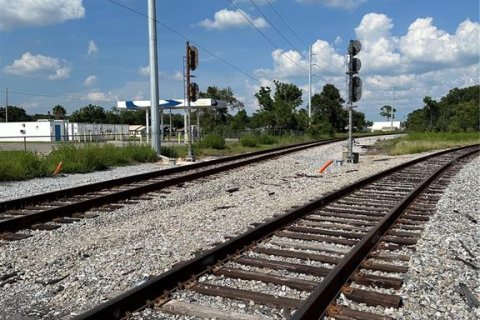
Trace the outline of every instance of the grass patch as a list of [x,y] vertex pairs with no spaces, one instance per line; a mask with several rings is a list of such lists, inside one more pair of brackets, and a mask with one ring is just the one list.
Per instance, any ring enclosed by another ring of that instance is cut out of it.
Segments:
[[122,166],[140,162],[152,162],[156,160],[156,153],[148,146],[142,145],[130,144],[124,147],[116,147],[110,144],[101,145],[95,144],[89,144],[79,147],[73,145],[65,144],[51,152],[46,158],[47,168],[52,172],[60,162],[63,162],[62,172],[67,173],[83,173],[92,172],[98,170],[104,170],[113,166]]
[[0,151],[0,181],[6,181],[23,180],[46,175],[47,169],[44,163],[37,154],[27,151]]
[[464,132],[460,133],[442,132],[438,133],[410,133],[403,137],[387,140],[383,140],[376,143],[375,147],[383,152],[391,155],[395,155],[419,153],[434,150],[438,150],[480,143],[480,132]]
[[225,149],[225,140],[221,135],[212,133],[213,134],[208,134],[200,141],[199,146],[203,148],[208,148],[220,150]]

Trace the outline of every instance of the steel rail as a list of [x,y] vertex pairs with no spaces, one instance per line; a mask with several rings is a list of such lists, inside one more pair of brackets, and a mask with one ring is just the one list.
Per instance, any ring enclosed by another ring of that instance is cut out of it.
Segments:
[[[447,153],[473,146],[468,146],[446,150],[425,156],[362,179],[355,183],[328,194],[278,217],[273,220],[262,224],[203,253],[192,259],[182,263],[168,271],[152,278],[146,282],[123,293],[75,317],[74,319],[119,319],[130,313],[153,304],[154,300],[174,290],[183,283],[210,270],[214,265],[237,254],[272,234],[277,230],[308,214],[314,210],[379,179],[409,166]],[[305,320],[314,318],[301,318]]]
[[[162,176],[201,168],[206,166],[215,165],[219,165],[226,162],[240,160],[245,158],[263,155],[296,147],[305,148],[313,147],[335,142],[343,141],[347,138],[336,138],[319,141],[308,142],[252,152],[220,158],[212,160],[194,163],[182,166],[159,170],[151,172],[124,177],[65,189],[14,199],[4,201],[0,201],[0,212],[11,209],[18,209],[28,205],[70,197],[73,195],[81,194],[131,183],[142,181]],[[392,134],[370,135],[360,135],[355,136],[356,138],[374,136],[390,135]],[[300,149],[291,152],[300,150]]]
[[[146,185],[133,187],[128,190],[124,190],[109,194],[103,195],[97,195],[95,198],[83,200],[61,206],[43,210],[35,213],[23,215],[0,221],[0,233],[5,232],[13,232],[27,228],[34,224],[47,222],[59,217],[69,216],[77,212],[83,212],[96,207],[128,198],[200,178],[260,161],[272,158],[313,147],[330,143],[337,140],[330,140],[284,147],[229,157],[226,161],[224,158],[191,165],[156,171],[151,174],[144,174],[111,180],[94,184],[68,189],[64,192],[53,192],[46,194],[39,195],[40,199],[50,198],[50,196],[55,195],[55,199],[63,198],[74,195],[100,190],[109,187],[114,187],[159,176],[209,166],[215,166],[206,170],[189,173],[161,181],[152,182]],[[36,197],[34,196],[10,201],[9,204],[27,203]]]
[[422,181],[415,189],[411,191],[365,235],[320,283],[314,291],[310,294],[309,298],[302,303],[293,315],[291,320],[296,320],[319,319],[326,315],[328,306],[335,300],[341,290],[341,288],[351,277],[360,264],[376,246],[379,241],[394,224],[398,218],[413,201],[437,178],[459,160],[479,152],[479,150],[474,150],[452,160],[440,168]]
[[226,162],[239,160],[250,157],[258,156],[288,149],[295,147],[301,147],[306,146],[306,148],[344,140],[345,139],[331,139],[315,142],[309,142],[270,149],[241,154],[202,162],[196,162],[191,164],[134,175],[85,185],[61,190],[4,201],[0,202],[0,212],[10,209],[14,209],[40,202],[52,201],[60,198],[69,197],[73,195],[90,192],[121,185],[140,181],[185,171],[192,170],[212,165],[219,165]]

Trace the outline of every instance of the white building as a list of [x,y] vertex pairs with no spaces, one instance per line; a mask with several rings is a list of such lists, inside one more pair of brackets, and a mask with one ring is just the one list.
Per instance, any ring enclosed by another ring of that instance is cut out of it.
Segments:
[[37,142],[72,141],[94,141],[121,140],[123,137],[128,138],[128,125],[112,124],[71,123],[67,120],[42,119],[35,122],[16,122],[0,123],[0,142],[20,141]]
[[393,125],[391,121],[384,121],[382,122],[373,122],[373,124],[370,128],[369,126],[370,131],[392,131],[392,125],[393,127],[393,131],[400,130],[401,128],[401,122],[399,121],[393,121]]
[[0,142],[7,141],[24,141],[27,137],[29,141],[62,141],[66,131],[65,121],[61,120],[39,120],[36,122],[16,122],[0,123]]

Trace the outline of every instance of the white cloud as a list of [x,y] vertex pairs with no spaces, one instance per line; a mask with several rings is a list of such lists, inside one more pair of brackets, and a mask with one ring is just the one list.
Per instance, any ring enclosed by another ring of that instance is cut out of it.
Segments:
[[[233,10],[223,9],[214,13],[214,20],[206,19],[200,22],[199,25],[209,30],[214,29],[218,29],[218,30],[230,28],[236,28],[241,27],[250,26],[249,20],[258,28],[264,28],[268,26],[268,23],[262,17],[254,18],[250,16],[245,12],[241,10]],[[247,16],[248,20],[244,17]]]
[[450,34],[444,30],[440,30],[433,25],[433,19],[430,17],[418,19],[409,26],[408,32],[405,36],[401,37],[400,44],[400,49],[403,54],[413,62],[448,64],[456,64],[460,63],[464,60],[472,62],[472,58],[476,58],[479,53],[478,45],[480,41],[480,24],[474,23],[467,19],[458,26],[455,34]]
[[334,44],[338,46],[338,45],[342,44],[343,40],[342,37],[338,36],[337,36],[334,41]]
[[106,93],[103,92],[97,89],[93,89],[95,90],[89,92],[86,97],[86,99],[92,100],[95,101],[107,101],[105,102],[112,101],[117,101],[118,99],[118,95],[114,94],[110,91]]
[[[364,15],[359,24],[355,29],[356,37],[362,44],[362,50],[358,56],[362,62],[360,73],[363,83],[362,99],[357,103],[361,111],[366,113],[368,120],[380,120],[379,109],[384,104],[393,102],[399,113],[399,120],[415,109],[422,107],[422,100],[425,95],[429,95],[437,99],[446,94],[451,88],[469,86],[479,84],[480,34],[480,26],[478,22],[467,19],[459,24],[454,33],[437,28],[431,18],[420,18],[413,21],[405,34],[393,34],[393,20],[385,14],[369,13]],[[313,70],[312,87],[314,93],[319,92],[325,84],[332,83],[339,89],[341,94],[345,97],[344,55],[334,49],[334,45],[319,39],[313,45]],[[256,70],[256,76],[285,81],[295,81],[300,88],[304,89],[304,101],[307,101],[308,83],[307,76],[308,62],[306,58],[308,54],[291,51],[286,52],[290,59],[281,54],[281,50],[274,50],[272,54],[273,68]],[[253,93],[258,92],[259,87],[250,86],[245,89]],[[392,98],[392,87],[395,91]]]
[[97,45],[96,44],[93,40],[90,40],[88,44],[88,48],[87,53],[88,56],[96,55],[97,54],[99,50]]
[[174,79],[177,80],[183,80],[184,78],[183,74],[181,73],[183,72],[177,71],[176,71],[173,76]]
[[[178,71],[170,72],[165,72],[160,70],[158,74],[158,75],[160,79],[171,80],[183,80],[183,76],[182,72]],[[147,66],[143,67],[142,66],[138,68],[138,72],[140,76],[149,77],[150,75],[150,68],[147,64]]]
[[59,80],[69,78],[71,69],[65,60],[61,61],[57,58],[40,55],[33,55],[29,52],[25,52],[20,59],[14,61],[12,65],[5,67],[4,71],[9,74],[34,77],[35,76],[46,76],[50,80]]
[[[272,77],[278,79],[282,79],[290,77],[302,76],[306,77],[309,65],[308,58],[308,53],[300,53],[297,51],[284,51],[277,49],[272,52],[272,55],[274,66],[273,70],[265,69],[259,69],[254,72],[261,77]],[[318,74],[331,74],[343,72],[344,57],[335,52],[334,49],[328,42],[321,40],[317,40],[312,46],[312,72]]]
[[[273,3],[277,0],[254,0],[255,4],[258,6],[260,6],[268,4],[268,2]],[[251,4],[251,0],[238,0],[235,2],[242,2]]]
[[83,18],[85,15],[85,8],[83,7],[82,0],[4,0],[0,0],[0,30],[12,29],[17,27],[26,26],[41,26],[59,23],[69,20]]
[[138,72],[141,76],[143,76],[148,77],[150,74],[150,68],[148,65],[144,67],[139,67]]
[[295,0],[300,3],[313,4],[319,4],[327,7],[344,9],[351,10],[355,9],[356,8],[361,4],[366,2],[368,0]]
[[359,55],[362,61],[363,72],[373,71],[400,69],[406,63],[399,53],[395,52],[398,42],[398,38],[392,36],[390,31],[393,27],[392,20],[384,14],[372,13],[367,13],[362,19],[359,25],[355,30],[358,39],[362,44],[362,50]]
[[95,75],[91,75],[87,77],[84,81],[84,85],[86,86],[90,86],[94,85],[97,81],[97,77]]

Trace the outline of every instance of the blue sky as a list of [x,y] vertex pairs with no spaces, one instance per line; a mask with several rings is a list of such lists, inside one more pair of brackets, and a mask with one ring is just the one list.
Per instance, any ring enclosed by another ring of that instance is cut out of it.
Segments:
[[[480,33],[478,0],[223,0],[210,1],[190,0],[157,1],[159,73],[159,94],[161,98],[183,98],[182,63],[186,38],[199,47],[200,61],[195,80],[204,91],[208,86],[231,87],[250,114],[258,108],[254,95],[262,85],[272,86],[275,79],[294,83],[304,90],[304,107],[307,103],[308,77],[308,45],[313,45],[314,59],[312,85],[315,94],[327,83],[333,83],[345,94],[344,55],[350,39],[359,39],[364,47],[358,57],[362,60],[363,97],[356,105],[372,121],[383,120],[379,115],[380,107],[392,103],[398,111],[396,118],[402,120],[412,110],[422,107],[422,96],[442,97],[452,88],[479,84]],[[57,104],[63,105],[68,113],[90,103],[110,109],[117,100],[149,99],[147,0],[15,0],[0,0],[0,105],[4,105],[5,88],[9,88],[9,104],[25,108],[28,113],[45,113]]]

